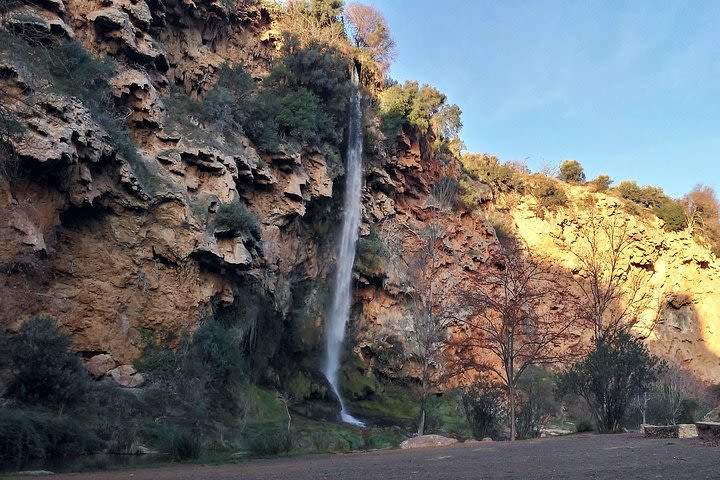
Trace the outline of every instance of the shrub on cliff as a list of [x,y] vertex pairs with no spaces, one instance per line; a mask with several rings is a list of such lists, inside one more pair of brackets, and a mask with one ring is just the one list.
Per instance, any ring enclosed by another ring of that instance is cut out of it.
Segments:
[[21,328],[18,334],[9,340],[10,360],[16,372],[9,384],[6,395],[28,403],[37,403],[62,410],[67,405],[77,401],[89,386],[89,377],[73,350],[71,337],[59,329],[55,320],[49,317],[34,317],[27,321]]
[[500,163],[497,157],[492,155],[468,153],[461,157],[461,161],[464,171],[472,178],[488,185],[495,196],[501,193],[516,191],[520,193],[524,192],[524,182],[522,176],[522,172],[512,165],[507,163]]
[[536,198],[540,207],[550,209],[557,207],[562,207],[567,206],[568,198],[563,188],[554,180],[539,174],[536,179],[535,184],[532,189],[532,193]]
[[223,204],[219,206],[213,220],[215,231],[224,230],[236,235],[244,232],[248,232],[258,239],[261,235],[258,215],[251,211],[245,204],[238,202]]
[[594,179],[588,183],[590,187],[593,192],[606,192],[610,186],[613,182],[611,178],[607,175],[601,174]]
[[449,147],[455,154],[459,154],[458,147],[460,141],[458,135],[462,125],[460,117],[462,111],[455,105],[449,104],[445,95],[430,85],[419,86],[417,81],[406,81],[403,85],[393,84],[379,94],[379,111],[381,122],[380,127],[387,139],[395,139],[402,127],[411,125],[419,129],[422,133],[432,135],[435,139],[436,143],[435,147],[439,149],[444,145]]
[[653,208],[653,211],[657,217],[664,221],[664,229],[668,231],[680,231],[687,227],[687,219],[684,208],[680,202],[671,199]]
[[581,183],[585,182],[586,178],[582,165],[577,160],[563,160],[559,169],[559,179],[562,181],[574,183]]

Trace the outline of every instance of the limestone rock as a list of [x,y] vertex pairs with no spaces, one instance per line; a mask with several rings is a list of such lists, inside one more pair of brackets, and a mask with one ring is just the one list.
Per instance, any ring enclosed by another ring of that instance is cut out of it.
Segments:
[[441,447],[453,445],[458,443],[457,439],[450,438],[432,434],[430,435],[425,435],[407,439],[400,444],[400,449],[426,448],[429,447]]
[[144,384],[145,380],[142,374],[137,372],[132,365],[122,365],[107,372],[107,375],[118,385],[125,388],[136,388],[141,386]]
[[100,378],[106,375],[108,372],[116,367],[116,363],[112,356],[105,354],[99,354],[92,357],[85,362],[86,369],[96,378]]

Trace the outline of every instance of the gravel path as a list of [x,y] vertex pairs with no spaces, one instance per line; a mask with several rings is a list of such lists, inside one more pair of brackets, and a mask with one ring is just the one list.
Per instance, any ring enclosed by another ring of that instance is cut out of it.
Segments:
[[579,435],[528,441],[462,444],[449,447],[409,450],[392,450],[347,454],[311,455],[300,457],[249,461],[245,463],[214,466],[182,465],[163,468],[57,475],[50,477],[54,480],[84,480],[88,479],[119,480],[314,480],[427,479],[431,480],[498,479],[546,480],[573,479],[654,479],[695,480],[720,478],[720,448],[705,446],[696,439],[647,439],[631,434],[615,435]]

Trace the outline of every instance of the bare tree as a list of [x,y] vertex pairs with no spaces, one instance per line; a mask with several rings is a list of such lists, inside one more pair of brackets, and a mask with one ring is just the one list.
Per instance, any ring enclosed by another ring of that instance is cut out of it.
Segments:
[[[447,328],[454,317],[456,302],[451,294],[457,285],[457,279],[449,278],[441,272],[446,261],[444,255],[450,253],[445,245],[447,232],[441,218],[451,211],[458,190],[457,181],[444,177],[434,183],[431,193],[428,198],[425,210],[426,216],[421,223],[400,225],[394,221],[385,221],[376,228],[384,250],[393,256],[403,266],[406,273],[408,292],[408,308],[411,314],[411,330],[408,337],[413,353],[420,364],[421,396],[420,403],[420,416],[418,424],[418,435],[424,435],[426,420],[427,400],[434,381],[433,369],[440,363],[441,355],[447,336]],[[406,258],[401,254],[409,244],[413,253]]]
[[372,7],[357,3],[351,3],[345,9],[344,18],[348,26],[350,39],[357,48],[368,53],[372,59],[387,68],[395,55],[395,42],[391,36],[387,23],[382,13]]
[[682,202],[686,214],[688,227],[692,230],[696,228],[706,235],[710,236],[720,233],[720,204],[713,188],[709,186],[698,184],[687,194],[683,197]]
[[516,438],[516,406],[518,382],[530,365],[545,365],[567,360],[572,356],[567,344],[573,337],[573,326],[577,323],[573,315],[560,309],[564,295],[549,264],[535,257],[523,246],[511,243],[502,249],[492,271],[477,275],[470,284],[466,286],[464,299],[471,312],[466,318],[458,320],[458,331],[451,342],[455,355],[453,374],[461,374],[469,371],[494,374],[505,385],[509,397],[511,441]]
[[433,363],[437,362],[447,335],[447,326],[450,320],[448,291],[452,289],[450,282],[438,275],[442,264],[440,251],[446,233],[443,225],[434,220],[419,230],[411,230],[418,241],[419,247],[409,263],[409,277],[412,288],[409,305],[412,316],[413,329],[410,336],[414,352],[421,364],[421,387],[420,416],[417,434],[423,435],[425,430],[427,401],[431,384],[431,368]]
[[[641,239],[633,235],[628,221],[618,215],[603,215],[592,206],[588,220],[582,223],[577,233],[577,238],[570,246],[562,244],[563,248],[571,253],[580,267],[580,272],[570,278],[580,291],[580,295],[575,299],[579,315],[593,329],[595,341],[601,339],[604,335],[627,332],[641,321],[642,315],[648,310],[651,297],[648,286],[651,272],[638,266],[633,266],[631,260],[632,250],[640,244]],[[647,329],[653,327],[646,324]]]

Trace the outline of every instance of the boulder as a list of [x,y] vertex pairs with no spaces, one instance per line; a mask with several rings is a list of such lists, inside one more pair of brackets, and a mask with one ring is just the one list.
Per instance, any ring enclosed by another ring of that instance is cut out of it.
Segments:
[[111,369],[115,368],[116,363],[110,354],[100,354],[92,357],[85,363],[85,367],[92,376],[96,378],[100,378],[106,375]]
[[425,435],[414,437],[404,441],[400,445],[401,449],[421,448],[432,447],[440,447],[453,445],[459,442],[455,439],[432,434],[433,435]]
[[144,377],[139,373],[130,365],[122,365],[107,372],[107,375],[117,384],[122,387],[129,388],[134,388],[142,386],[144,383]]

